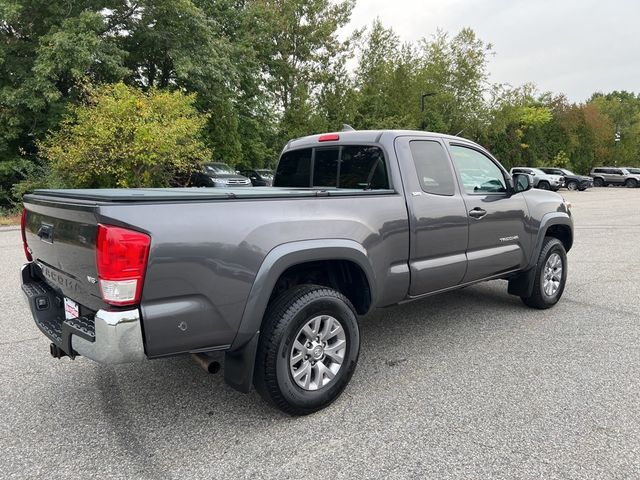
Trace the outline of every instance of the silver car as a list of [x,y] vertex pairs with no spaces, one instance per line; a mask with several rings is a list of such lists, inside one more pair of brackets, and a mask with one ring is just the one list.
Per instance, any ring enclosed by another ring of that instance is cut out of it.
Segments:
[[512,175],[516,173],[529,175],[532,179],[533,187],[546,190],[558,191],[564,184],[564,177],[558,175],[548,174],[537,168],[529,167],[514,167],[509,171]]
[[593,169],[590,174],[594,180],[594,186],[599,187],[603,187],[611,185],[624,186],[631,188],[635,188],[640,186],[640,174],[635,174],[625,168],[615,167],[598,167]]

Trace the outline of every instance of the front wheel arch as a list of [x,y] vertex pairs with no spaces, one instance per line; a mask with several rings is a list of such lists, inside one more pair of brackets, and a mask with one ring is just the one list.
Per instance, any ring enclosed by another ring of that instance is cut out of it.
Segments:
[[573,237],[572,230],[566,225],[560,224],[556,224],[548,227],[544,234],[545,236],[552,237],[556,238],[561,241],[563,245],[566,252],[567,252],[571,249],[573,241]]

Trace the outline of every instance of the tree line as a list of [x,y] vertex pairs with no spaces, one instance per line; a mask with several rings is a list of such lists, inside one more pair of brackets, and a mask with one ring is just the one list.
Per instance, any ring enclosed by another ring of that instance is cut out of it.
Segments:
[[468,27],[454,34],[428,31],[420,42],[404,43],[396,33],[376,19],[367,29],[346,32],[356,0],[64,0],[18,0],[0,3],[0,199],[3,209],[16,204],[24,192],[38,186],[130,186],[167,184],[173,172],[207,160],[223,161],[232,165],[273,166],[287,139],[324,131],[337,131],[345,122],[357,129],[386,128],[421,129],[465,136],[489,148],[504,165],[554,165],[586,173],[596,164],[638,165],[640,161],[640,95],[628,92],[595,93],[584,103],[569,102],[564,95],[538,91],[534,85],[512,86],[492,83],[487,69],[494,50]]

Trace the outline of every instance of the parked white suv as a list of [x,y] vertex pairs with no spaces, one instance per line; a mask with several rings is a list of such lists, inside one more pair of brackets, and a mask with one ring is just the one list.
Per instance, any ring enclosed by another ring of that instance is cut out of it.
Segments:
[[558,175],[548,174],[537,168],[529,167],[515,167],[510,170],[510,174],[528,174],[532,179],[533,187],[546,190],[558,191],[564,184],[564,177]]

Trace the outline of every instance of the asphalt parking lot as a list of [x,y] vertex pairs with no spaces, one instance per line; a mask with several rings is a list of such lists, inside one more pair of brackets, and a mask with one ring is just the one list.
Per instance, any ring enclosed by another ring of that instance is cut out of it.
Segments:
[[523,306],[517,298],[507,295],[505,282],[495,281],[407,305],[374,312],[362,321],[363,346],[358,369],[344,395],[326,410],[304,418],[290,418],[267,406],[257,394],[241,395],[225,385],[220,375],[207,375],[189,358],[176,358],[115,367],[100,366],[79,357],[76,361],[51,359],[47,341],[33,323],[21,297],[17,273],[24,259],[18,228],[0,229],[0,291],[3,358],[0,367],[0,478],[141,478],[158,479],[199,478],[222,479],[261,478],[331,479],[390,478],[480,479],[493,478],[640,478],[640,189],[603,188],[562,194],[573,203],[576,242],[569,256],[569,279],[562,301],[550,311],[534,311]]

